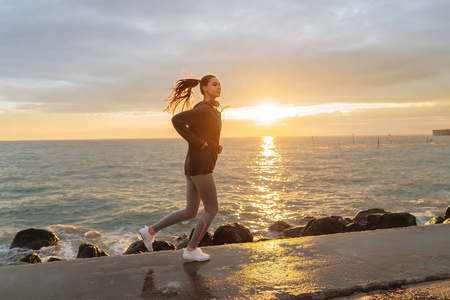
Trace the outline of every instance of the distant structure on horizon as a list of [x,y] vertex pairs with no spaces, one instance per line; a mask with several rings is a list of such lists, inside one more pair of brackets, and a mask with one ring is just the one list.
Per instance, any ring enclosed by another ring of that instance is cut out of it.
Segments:
[[433,136],[445,136],[450,135],[450,129],[443,129],[439,130],[433,130]]

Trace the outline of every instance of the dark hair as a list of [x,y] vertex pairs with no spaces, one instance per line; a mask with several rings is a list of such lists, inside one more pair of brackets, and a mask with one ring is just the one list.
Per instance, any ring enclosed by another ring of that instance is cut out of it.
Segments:
[[[192,104],[195,98],[193,90],[200,83],[200,90],[203,96],[204,93],[203,86],[207,86],[211,78],[218,78],[214,75],[207,75],[199,79],[182,79],[177,81],[174,88],[172,93],[170,95],[165,101],[169,101],[168,105],[164,111],[167,111],[173,115],[178,111],[183,111],[188,110],[192,108]],[[181,110],[179,107],[181,104]]]

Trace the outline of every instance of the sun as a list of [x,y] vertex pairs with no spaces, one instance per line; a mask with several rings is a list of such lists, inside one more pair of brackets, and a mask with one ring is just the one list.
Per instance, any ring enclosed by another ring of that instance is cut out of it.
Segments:
[[263,104],[263,105],[241,108],[234,110],[230,111],[231,115],[231,119],[241,119],[254,120],[263,125],[269,125],[274,123],[278,120],[290,116],[291,112],[290,112],[289,108],[285,107],[276,106],[272,104]]
[[266,125],[274,123],[275,121],[280,119],[284,117],[277,112],[277,107],[271,104],[267,104],[263,105],[257,106],[253,108],[252,113],[249,117],[258,121],[263,124],[267,124]]

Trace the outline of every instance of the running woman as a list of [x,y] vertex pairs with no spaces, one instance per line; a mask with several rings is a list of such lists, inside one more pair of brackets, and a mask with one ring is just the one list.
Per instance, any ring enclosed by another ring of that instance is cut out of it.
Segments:
[[[204,206],[204,213],[197,223],[188,246],[183,250],[183,258],[187,260],[204,261],[209,260],[210,256],[204,253],[197,246],[208,229],[218,211],[218,203],[216,187],[213,172],[219,155],[223,149],[219,142],[222,124],[221,113],[218,109],[220,104],[215,100],[221,95],[221,85],[216,75],[207,75],[200,79],[184,79],[177,81],[173,93],[165,100],[170,102],[165,110],[173,115],[172,122],[175,129],[189,143],[184,169],[187,182],[186,202],[186,208],[170,214],[151,226],[142,228],[139,232],[147,249],[153,251],[152,243],[157,232],[171,225],[196,217],[201,200]],[[203,99],[192,108],[194,97],[193,89],[200,83],[200,89]]]

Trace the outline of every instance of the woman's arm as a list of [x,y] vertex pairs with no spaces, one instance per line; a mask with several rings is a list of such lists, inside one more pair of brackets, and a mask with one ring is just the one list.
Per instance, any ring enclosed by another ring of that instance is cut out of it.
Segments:
[[201,109],[193,109],[179,113],[172,118],[172,123],[177,132],[192,146],[197,149],[202,149],[207,146],[208,146],[205,140],[196,135],[190,130],[189,126],[191,126],[201,119]]

